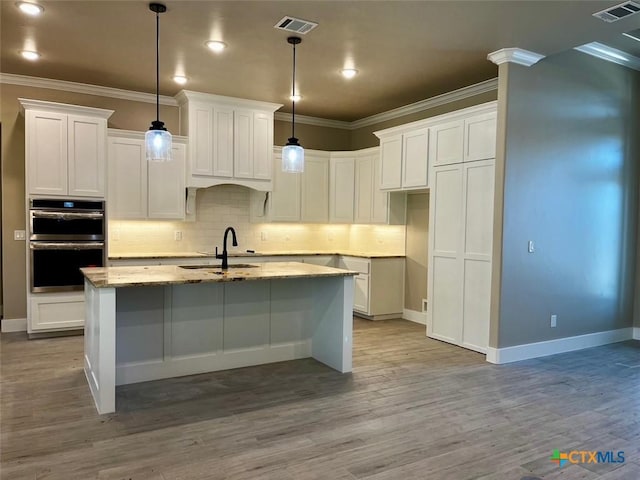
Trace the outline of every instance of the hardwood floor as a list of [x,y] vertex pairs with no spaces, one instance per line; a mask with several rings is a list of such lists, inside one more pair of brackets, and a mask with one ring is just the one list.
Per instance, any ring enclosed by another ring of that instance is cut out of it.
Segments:
[[[82,369],[82,336],[27,341],[23,334],[3,334],[1,342],[1,479],[37,479],[188,480],[196,479],[315,480],[401,480],[420,479],[465,480],[577,479],[640,480],[640,342],[627,342],[497,367],[485,362],[482,355],[426,338],[423,326],[400,320],[373,322],[355,319],[354,373],[344,376],[310,359],[118,387],[116,414],[97,416]],[[555,448],[563,452],[574,450],[624,451],[624,464],[570,464],[561,468],[549,460]]]

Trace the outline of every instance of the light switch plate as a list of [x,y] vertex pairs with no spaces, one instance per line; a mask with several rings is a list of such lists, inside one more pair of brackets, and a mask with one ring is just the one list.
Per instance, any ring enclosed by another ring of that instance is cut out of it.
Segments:
[[24,241],[26,238],[26,231],[24,230],[14,230],[14,240],[20,241]]
[[528,242],[528,252],[530,253],[534,253],[535,251],[535,244],[532,240]]

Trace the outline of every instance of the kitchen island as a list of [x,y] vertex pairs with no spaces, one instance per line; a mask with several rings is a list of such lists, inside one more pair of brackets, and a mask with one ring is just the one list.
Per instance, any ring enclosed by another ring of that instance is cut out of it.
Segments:
[[210,265],[204,267],[165,265],[122,267],[84,268],[86,313],[84,369],[98,412],[102,414],[116,411],[115,386],[119,385],[302,358],[311,357],[343,373],[352,371],[352,327],[353,277],[357,272],[294,262],[238,265],[225,271]]

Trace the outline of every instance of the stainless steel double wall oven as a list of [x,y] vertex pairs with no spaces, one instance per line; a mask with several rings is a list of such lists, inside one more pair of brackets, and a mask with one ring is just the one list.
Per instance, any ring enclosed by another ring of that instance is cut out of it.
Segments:
[[84,281],[79,268],[93,266],[105,266],[105,219],[104,202],[66,199],[31,199],[29,215],[30,225],[29,247],[30,255],[30,282],[31,292],[51,292],[83,290]]

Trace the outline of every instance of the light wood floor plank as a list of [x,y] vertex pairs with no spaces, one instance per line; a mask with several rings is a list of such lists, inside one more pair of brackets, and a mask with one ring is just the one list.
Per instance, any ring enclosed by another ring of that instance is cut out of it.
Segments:
[[[3,334],[0,343],[0,479],[16,480],[223,480],[409,480],[416,479],[459,480],[583,479],[623,480],[640,478],[640,368],[630,368],[640,363],[640,342],[633,341],[501,366],[487,364],[483,355],[426,338],[423,326],[400,320],[371,322],[358,319],[354,321],[354,372],[345,376],[309,359],[117,387],[117,414],[97,416],[82,370],[83,337],[65,337],[27,341],[24,334]],[[549,460],[554,450],[625,450],[625,464],[577,464],[560,468]]]

